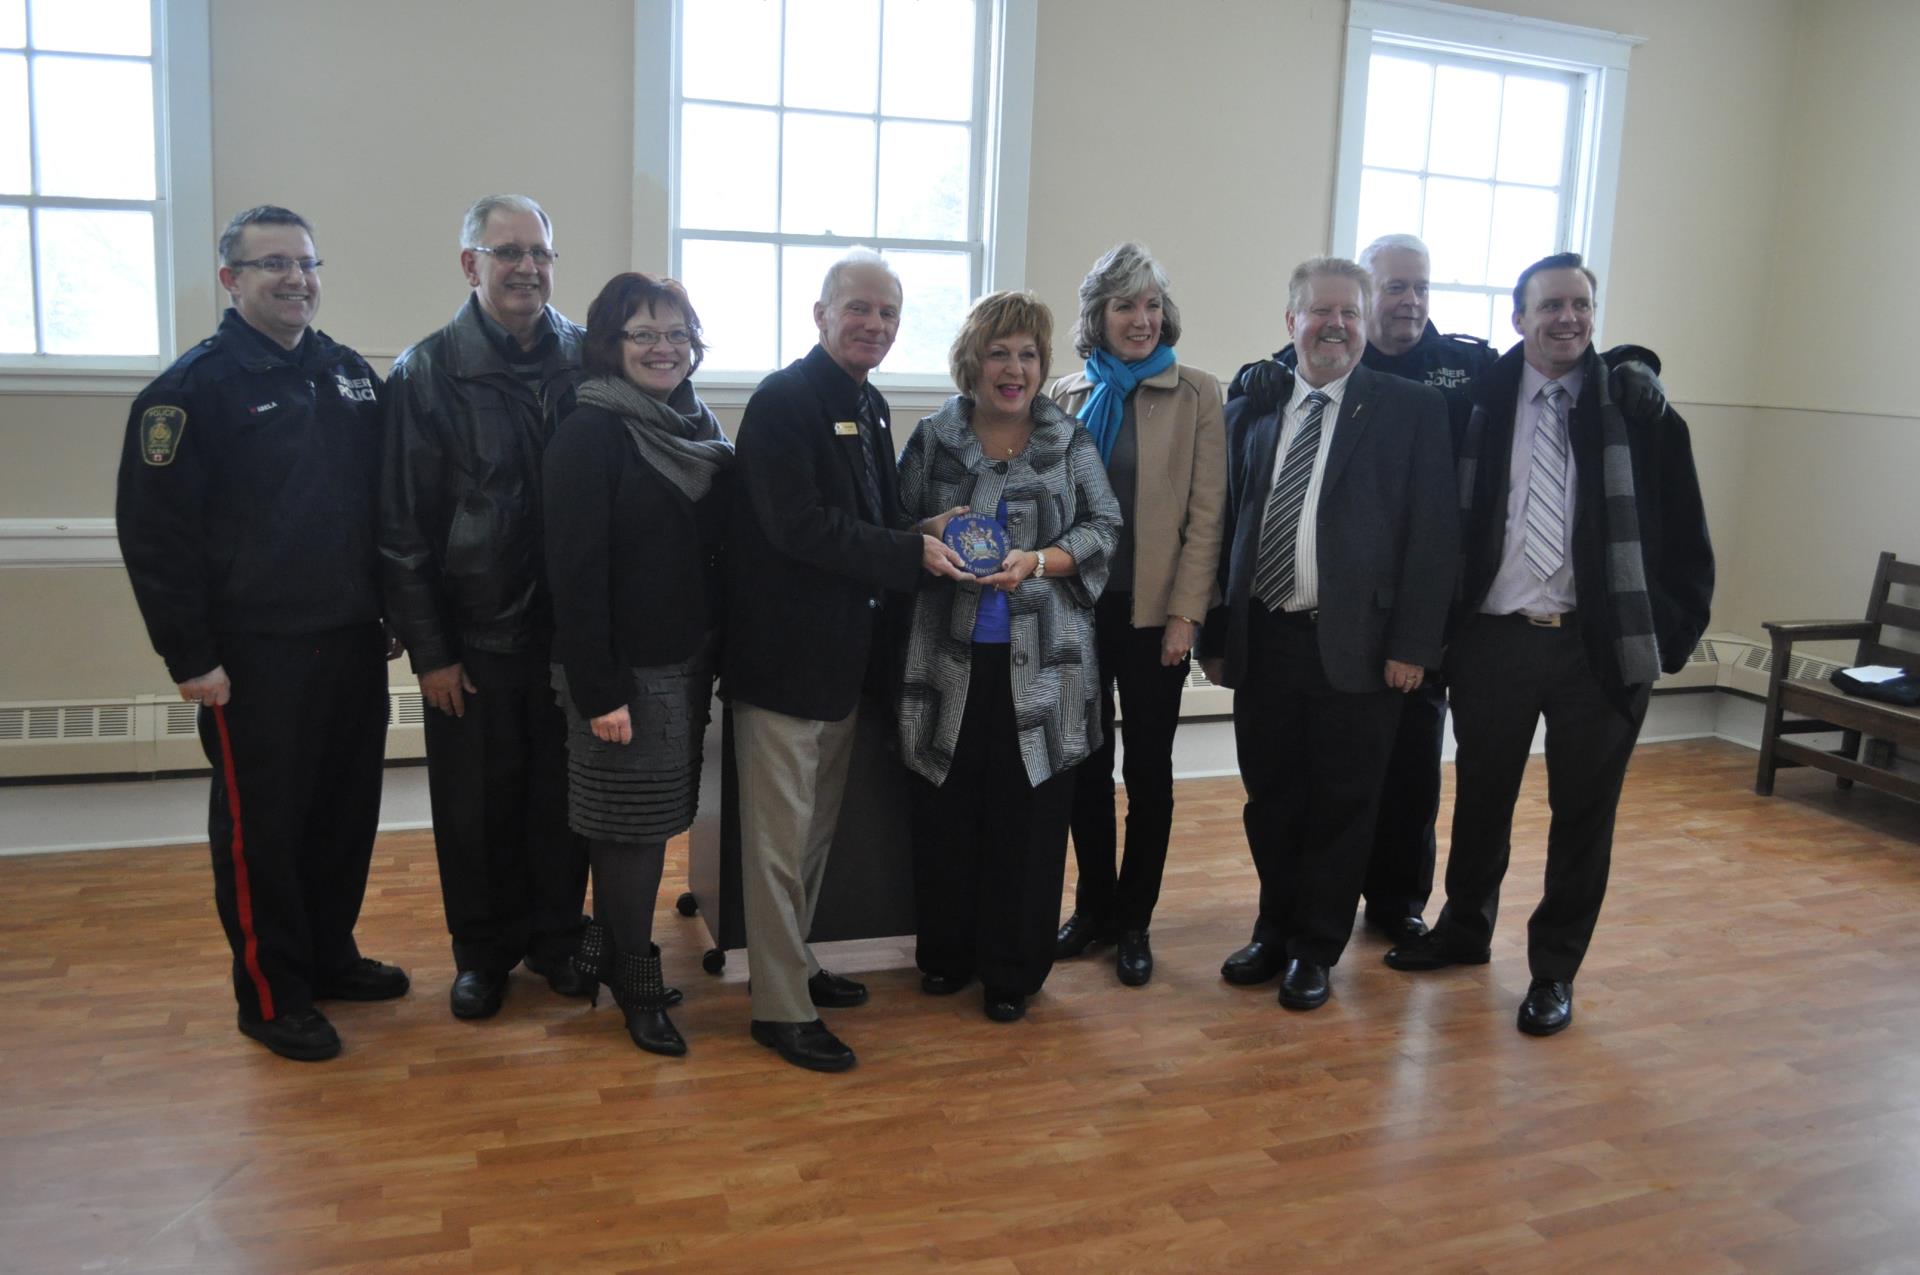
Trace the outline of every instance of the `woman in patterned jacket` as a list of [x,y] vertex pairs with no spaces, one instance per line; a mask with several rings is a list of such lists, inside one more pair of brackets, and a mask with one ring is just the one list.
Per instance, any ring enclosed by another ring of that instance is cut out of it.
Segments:
[[1050,365],[1052,317],[1031,292],[1001,292],[977,301],[951,348],[950,365],[959,393],[921,422],[903,452],[900,469],[903,504],[925,534],[943,535],[954,518],[966,515],[975,534],[963,557],[982,547],[979,518],[991,519],[1007,546],[980,560],[978,582],[924,580],[914,602],[898,713],[904,758],[912,773],[919,965],[925,992],[954,994],[977,976],[985,987],[985,1014],[998,1022],[1019,1019],[1051,968],[1063,877],[1074,768],[1101,743],[1092,614],[1117,540],[1121,518],[1096,446],[1087,432],[1040,392]]

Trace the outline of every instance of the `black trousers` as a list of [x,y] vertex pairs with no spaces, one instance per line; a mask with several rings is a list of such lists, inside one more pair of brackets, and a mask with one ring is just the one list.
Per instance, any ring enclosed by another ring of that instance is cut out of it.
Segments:
[[922,972],[956,978],[978,976],[988,988],[1028,995],[1038,992],[1050,971],[1064,877],[1067,833],[1076,771],[1069,769],[1033,787],[1022,761],[1013,709],[1008,648],[1004,645],[975,645],[962,725],[947,780],[938,787],[917,774],[911,776],[917,930],[916,961]]
[[[1173,816],[1172,748],[1190,659],[1168,668],[1159,659],[1165,627],[1135,628],[1132,623],[1132,593],[1107,591],[1095,608],[1096,651],[1101,682],[1102,745],[1077,770],[1070,826],[1078,871],[1075,910],[1105,931],[1148,930],[1161,887]],[[1117,834],[1114,781],[1116,687],[1125,745],[1123,775],[1128,800],[1124,857],[1116,874]]]
[[1529,966],[1533,977],[1571,982],[1584,958],[1606,892],[1616,811],[1625,773],[1648,703],[1649,687],[1638,687],[1625,714],[1606,698],[1588,660],[1577,624],[1545,629],[1511,617],[1481,616],[1455,639],[1447,653],[1457,741],[1455,810],[1446,879],[1447,901],[1436,928],[1447,943],[1477,950],[1486,948],[1494,931],[1501,885],[1509,863],[1512,819],[1537,722],[1545,716],[1550,823],[1543,897],[1528,925]]
[[1433,889],[1437,846],[1435,826],[1441,798],[1441,776],[1447,702],[1445,678],[1430,671],[1418,689],[1403,696],[1403,708],[1386,769],[1373,835],[1372,854],[1363,889],[1368,916],[1385,920],[1422,915]]
[[463,666],[479,693],[466,695],[463,718],[427,709],[425,719],[429,790],[443,902],[457,968],[508,971],[528,954],[550,962],[568,956],[577,946],[588,875],[587,841],[568,827],[565,718],[554,696],[547,651],[510,656],[469,651]]
[[199,736],[213,770],[209,809],[209,835],[217,912],[233,953],[232,976],[239,1011],[247,1019],[264,1020],[311,1007],[315,987],[359,958],[353,932],[362,905],[379,813],[388,704],[384,637],[378,623],[290,637],[222,634],[218,649],[233,691],[226,707],[199,709]]
[[1234,719],[1238,760],[1247,797],[1243,815],[1247,839],[1260,880],[1260,909],[1253,937],[1284,946],[1289,956],[1327,966],[1337,963],[1349,938],[1369,859],[1379,791],[1404,697],[1383,687],[1379,692],[1350,693],[1334,690],[1326,681],[1314,623],[1275,615],[1256,602],[1250,618],[1250,671],[1235,700]]

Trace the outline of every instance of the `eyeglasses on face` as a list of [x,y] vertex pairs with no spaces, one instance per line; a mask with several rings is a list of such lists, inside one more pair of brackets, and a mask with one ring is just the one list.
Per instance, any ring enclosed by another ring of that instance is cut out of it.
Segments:
[[282,274],[297,271],[302,274],[314,274],[324,265],[324,260],[312,257],[291,258],[279,255],[272,255],[256,259],[236,261],[229,264],[231,269],[255,268],[271,274]]
[[692,338],[690,331],[684,328],[675,328],[663,331],[649,328],[624,329],[620,335],[626,340],[640,347],[648,347],[663,341],[673,346],[680,347],[689,345]]
[[501,262],[510,266],[517,265],[527,258],[531,258],[536,266],[547,266],[557,259],[559,254],[550,248],[539,246],[529,248],[514,244],[491,246],[473,246],[472,251],[492,255]]

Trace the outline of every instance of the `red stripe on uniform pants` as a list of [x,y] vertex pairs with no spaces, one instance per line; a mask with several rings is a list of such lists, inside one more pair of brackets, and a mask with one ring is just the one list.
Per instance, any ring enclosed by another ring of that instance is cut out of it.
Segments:
[[236,909],[243,938],[243,963],[255,988],[262,1018],[270,1020],[275,1017],[271,990],[258,961],[258,944],[254,928],[248,869],[244,851],[244,839],[240,799],[233,753],[223,705],[211,705],[221,744],[223,768],[232,828],[230,851],[235,879]]

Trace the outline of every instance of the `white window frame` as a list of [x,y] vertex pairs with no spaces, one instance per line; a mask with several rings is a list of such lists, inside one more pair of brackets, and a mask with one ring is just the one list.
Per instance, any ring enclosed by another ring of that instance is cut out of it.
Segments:
[[[1024,285],[1031,155],[1034,75],[1038,0],[978,0],[980,20],[976,32],[976,121],[968,235],[973,254],[973,295]],[[681,6],[678,0],[635,0],[635,269],[677,272],[680,238],[677,192]],[[952,391],[945,376],[875,372],[872,382],[907,405],[935,405]],[[702,396],[716,406],[742,406],[763,373],[733,372],[701,376]],[[697,237],[791,244],[840,243],[843,238],[770,232],[700,232]],[[875,247],[951,249],[952,244],[886,239],[871,235],[857,241]],[[664,196],[664,202],[646,198],[649,189]],[[779,305],[812,304],[784,297]]]
[[[0,355],[0,393],[130,393],[169,365],[185,345],[200,340],[220,314],[213,241],[209,0],[152,0],[156,188],[154,201],[0,195],[0,202],[27,207],[151,208],[154,215],[155,296],[159,351],[155,356]],[[38,325],[38,263],[35,259],[36,321]]]
[[[1569,105],[1569,173],[1563,188],[1559,251],[1578,251],[1596,275],[1596,341],[1608,279],[1630,53],[1645,38],[1527,17],[1495,13],[1431,0],[1351,0],[1343,81],[1332,241],[1333,253],[1352,258],[1361,246],[1356,241],[1371,56],[1423,49],[1561,71],[1573,77],[1576,89]],[[1495,336],[1498,343],[1501,308],[1495,307]]]

